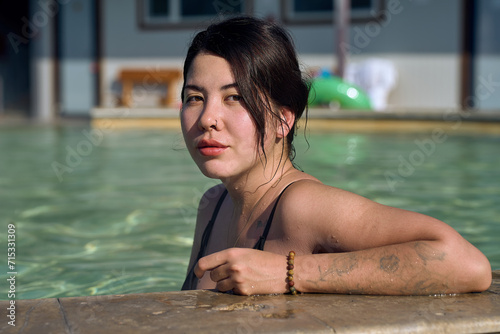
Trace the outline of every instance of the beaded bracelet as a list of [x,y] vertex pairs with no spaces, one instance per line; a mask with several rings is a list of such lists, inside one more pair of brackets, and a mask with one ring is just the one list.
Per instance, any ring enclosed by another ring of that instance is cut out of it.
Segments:
[[296,295],[298,291],[296,289],[294,286],[293,276],[294,274],[293,268],[294,270],[294,261],[295,253],[294,251],[290,251],[287,258],[287,278],[288,282],[289,290],[292,295]]

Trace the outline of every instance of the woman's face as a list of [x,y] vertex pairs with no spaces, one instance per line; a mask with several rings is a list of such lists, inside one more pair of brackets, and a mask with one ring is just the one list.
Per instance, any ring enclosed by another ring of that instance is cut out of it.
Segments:
[[[259,156],[256,139],[256,128],[250,115],[245,108],[229,64],[225,59],[211,54],[201,53],[195,57],[187,73],[184,90],[183,103],[181,114],[181,124],[185,142],[192,157],[204,175],[212,178],[223,179],[244,175],[258,166],[262,167],[262,162]],[[272,144],[272,140],[266,139],[265,146]]]

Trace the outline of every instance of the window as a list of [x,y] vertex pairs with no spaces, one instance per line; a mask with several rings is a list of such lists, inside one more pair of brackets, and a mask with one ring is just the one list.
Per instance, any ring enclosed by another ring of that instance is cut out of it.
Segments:
[[[284,11],[284,20],[289,23],[331,23],[334,16],[334,0],[282,0],[282,3]],[[383,9],[384,0],[351,0],[351,17],[352,21],[360,21],[371,20],[377,17],[379,12]]]
[[140,26],[149,27],[188,26],[220,16],[226,16],[244,14],[248,14],[250,11],[249,0],[209,0],[205,1],[193,0],[138,0],[139,12]]

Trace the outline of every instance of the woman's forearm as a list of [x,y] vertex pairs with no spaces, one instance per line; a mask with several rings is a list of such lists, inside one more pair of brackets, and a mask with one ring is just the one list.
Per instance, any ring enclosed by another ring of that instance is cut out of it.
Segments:
[[405,295],[420,295],[482,291],[488,288],[491,282],[491,270],[487,261],[479,263],[472,263],[458,254],[444,250],[439,241],[419,241],[351,252],[297,256],[295,262],[295,284],[298,291],[307,292],[318,292],[364,294]]

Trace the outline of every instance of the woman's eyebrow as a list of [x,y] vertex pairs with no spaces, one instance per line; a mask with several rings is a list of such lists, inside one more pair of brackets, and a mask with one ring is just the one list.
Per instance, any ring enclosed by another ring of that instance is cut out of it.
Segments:
[[202,92],[204,90],[200,87],[196,85],[190,84],[186,84],[188,85],[185,85],[184,89],[188,89]]
[[225,85],[220,88],[221,92],[223,90],[225,90],[229,89],[234,88],[238,89],[238,87],[237,83],[233,83]]
[[[188,89],[200,92],[202,92],[206,90],[201,87],[193,84],[188,84],[183,88],[186,90]],[[238,87],[237,83],[233,83],[225,85],[224,85],[220,87],[220,91],[226,90],[229,89],[234,88],[238,89]]]

